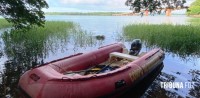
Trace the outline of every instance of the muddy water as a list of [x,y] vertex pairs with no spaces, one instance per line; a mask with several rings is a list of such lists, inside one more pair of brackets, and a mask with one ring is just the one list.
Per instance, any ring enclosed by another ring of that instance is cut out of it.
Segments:
[[[18,92],[17,85],[20,75],[30,68],[42,63],[47,62],[52,60],[70,55],[81,52],[86,52],[97,49],[98,47],[116,42],[123,42],[128,49],[130,48],[131,41],[126,40],[122,35],[122,31],[123,27],[129,24],[138,23],[146,23],[159,24],[163,23],[180,24],[188,24],[187,20],[190,18],[183,16],[171,16],[173,17],[157,16],[142,17],[136,16],[75,16],[60,16],[57,15],[53,16],[46,16],[47,20],[58,21],[71,21],[77,23],[77,25],[80,25],[81,29],[86,31],[89,35],[82,39],[78,39],[73,35],[69,35],[72,37],[66,37],[66,46],[61,43],[51,44],[47,44],[43,47],[53,47],[51,48],[43,48],[34,46],[30,44],[26,47],[21,46],[21,44],[10,40],[4,40],[0,39],[0,91],[0,97],[18,97]],[[180,57],[176,54],[170,52],[166,52],[164,63],[164,67],[157,77],[153,78],[153,81],[148,81],[148,79],[143,91],[137,96],[140,97],[162,98],[165,97],[200,97],[200,58],[194,56],[184,57],[185,58]],[[160,83],[162,82],[180,82],[178,83],[194,82],[193,87],[185,86],[182,88],[163,88]],[[131,90],[123,97],[134,97],[135,90]],[[143,44],[142,52],[146,52],[152,49],[148,48]],[[106,39],[96,39],[95,35],[104,35]],[[36,51],[35,55],[31,55],[29,51]],[[8,43],[12,43],[11,46],[13,47],[7,47]],[[39,48],[42,51],[34,50]],[[88,39],[91,41],[84,41]],[[33,48],[26,48],[28,47],[35,47]],[[54,40],[60,40],[58,39],[51,39]],[[0,31],[3,32],[3,30]]]

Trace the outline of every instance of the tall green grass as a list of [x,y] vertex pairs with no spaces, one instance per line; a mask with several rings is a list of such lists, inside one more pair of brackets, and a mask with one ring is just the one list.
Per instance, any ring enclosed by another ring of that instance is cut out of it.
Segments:
[[11,23],[9,23],[4,19],[0,19],[0,29],[7,28],[7,27],[11,27]]
[[[94,38],[92,34],[82,30],[80,26],[77,24],[71,22],[57,21],[46,21],[44,27],[34,27],[29,30],[26,32],[20,30],[14,31],[14,30],[3,33],[2,36],[5,47],[5,51],[7,55],[7,56],[13,58],[20,53],[22,54],[19,55],[28,56],[28,58],[33,57],[45,58],[51,51],[51,53],[55,53],[58,49],[65,50],[69,49],[69,44],[73,44],[75,48],[91,46],[96,44],[97,42]],[[20,56],[16,57],[20,59]]]
[[134,24],[126,26],[123,30],[125,31],[124,32],[123,35],[126,36],[127,39],[131,40],[137,38],[139,38],[145,41],[147,47],[159,47],[168,52],[171,52],[178,55],[183,58],[189,56],[196,56],[200,57],[200,30],[199,26],[187,25],[177,25],[163,24],[159,25],[153,24]]
[[24,56],[28,56],[27,58],[37,57],[42,58],[43,58],[43,56],[47,55],[48,51],[52,51],[52,52],[56,50],[56,48],[59,48],[60,44],[68,43],[67,42],[67,38],[69,34],[75,27],[75,24],[71,22],[50,21],[49,21],[47,21],[44,28],[42,27],[34,27],[28,31],[27,32],[15,31],[8,32],[10,31],[8,31],[2,34],[1,36],[3,40],[5,47],[5,53],[6,53],[8,57],[20,59],[20,56],[17,54],[21,53],[20,55]]

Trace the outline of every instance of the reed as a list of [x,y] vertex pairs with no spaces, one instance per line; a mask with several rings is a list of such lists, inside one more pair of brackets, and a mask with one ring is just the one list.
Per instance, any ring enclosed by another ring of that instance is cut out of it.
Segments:
[[[71,22],[57,21],[46,21],[45,26],[43,27],[34,27],[30,29],[30,30],[26,32],[23,32],[20,30],[2,33],[2,38],[5,45],[5,51],[8,57],[15,57],[16,54],[21,53],[20,55],[25,55],[30,57],[31,59],[32,55],[34,57],[45,58],[46,55],[47,57],[49,53],[54,53],[58,50],[66,50],[71,46],[67,44],[73,44],[74,48],[76,48],[76,50],[80,47],[85,47],[92,46],[97,44],[97,42],[93,36],[93,34],[86,31],[83,31],[79,25]],[[24,54],[22,53],[27,53],[28,54]]]
[[126,39],[131,40],[137,38],[141,39],[145,42],[147,47],[159,47],[168,52],[171,52],[178,55],[183,58],[189,56],[196,56],[200,57],[200,30],[199,26],[189,25],[177,25],[163,24],[159,25],[155,24],[131,24],[133,25],[129,25],[123,28],[124,32],[123,35],[126,36]]
[[19,55],[25,55],[29,56],[28,58],[36,57],[43,58],[43,56],[46,56],[49,52],[50,51],[54,52],[56,50],[61,46],[67,46],[62,44],[66,44],[68,40],[68,36],[70,32],[71,34],[72,29],[75,28],[75,24],[71,22],[50,21],[47,21],[44,28],[42,27],[34,27],[28,31],[27,32],[15,31],[8,32],[8,31],[3,33],[1,36],[5,45],[5,51],[8,57],[14,57],[20,53],[22,53]]
[[93,35],[95,35],[93,33],[85,31],[81,29],[79,28],[81,28],[80,25],[77,25],[77,27],[74,31],[73,29],[73,33],[71,33],[71,35],[72,43],[73,43],[75,48],[82,48],[85,47],[83,48],[95,46],[97,43],[98,42]]

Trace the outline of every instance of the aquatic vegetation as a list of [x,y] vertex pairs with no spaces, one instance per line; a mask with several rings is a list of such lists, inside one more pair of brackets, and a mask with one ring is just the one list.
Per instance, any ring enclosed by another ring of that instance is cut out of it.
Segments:
[[123,35],[126,36],[126,39],[131,40],[137,38],[141,39],[145,42],[147,47],[159,47],[166,51],[167,52],[171,52],[178,55],[183,58],[190,56],[195,56],[200,57],[200,29],[198,26],[188,25],[177,25],[163,24],[159,25],[155,24],[131,24],[133,25],[129,25],[123,28],[124,32]]
[[12,24],[8,22],[4,19],[0,19],[0,29],[10,27]]
[[[75,48],[91,46],[96,44],[96,40],[95,39],[92,35],[92,33],[88,33],[80,28],[80,26],[71,22],[55,21],[47,21],[44,28],[42,27],[35,27],[26,32],[16,31],[8,31],[6,32],[1,35],[4,45],[4,52],[9,59],[17,59],[21,65],[21,61],[25,61],[27,65],[32,65],[30,61],[34,60],[33,61],[38,63],[39,61],[42,63],[44,58],[45,58],[50,54],[48,53],[52,53],[54,54],[57,50],[61,49],[62,52],[68,49],[70,45],[68,44],[72,44]],[[36,65],[38,64],[33,64]]]
[[90,32],[86,32],[88,31],[81,30],[79,25],[76,26],[78,27],[74,29],[70,36],[72,40],[70,41],[73,43],[74,49],[75,47],[77,51],[77,48],[82,47],[80,48],[84,47],[82,48],[90,47],[96,45],[97,41],[92,35],[94,35]]
[[198,26],[199,24],[200,26],[200,18],[191,18],[188,20],[189,24]]
[[46,54],[48,50],[56,50],[51,46],[55,46],[53,44],[59,43],[58,41],[62,42],[65,41],[66,38],[74,26],[72,22],[53,22],[49,21],[45,23],[45,27],[35,27],[32,29],[26,32],[15,31],[7,32],[3,33],[2,36],[5,46],[5,51],[8,57],[12,57],[17,54],[16,52],[22,53],[21,55],[26,52],[29,52],[25,55],[34,56],[41,55],[44,53]]

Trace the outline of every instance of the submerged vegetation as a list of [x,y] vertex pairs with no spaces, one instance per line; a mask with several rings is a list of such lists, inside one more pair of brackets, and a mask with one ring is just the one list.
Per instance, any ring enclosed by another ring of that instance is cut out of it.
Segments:
[[171,52],[180,56],[184,58],[188,56],[196,56],[200,57],[200,30],[199,26],[189,25],[177,25],[163,24],[159,25],[155,24],[133,24],[125,27],[124,28],[124,33],[123,33],[126,38],[130,40],[135,38],[139,38],[143,40],[146,44],[147,47],[160,47],[164,50],[168,52]]

